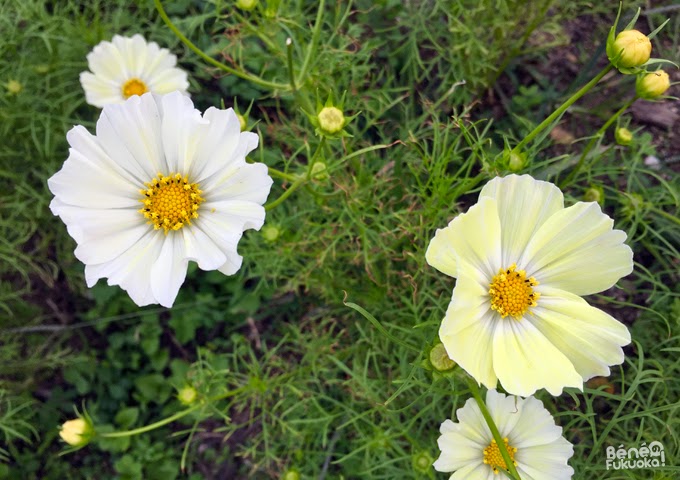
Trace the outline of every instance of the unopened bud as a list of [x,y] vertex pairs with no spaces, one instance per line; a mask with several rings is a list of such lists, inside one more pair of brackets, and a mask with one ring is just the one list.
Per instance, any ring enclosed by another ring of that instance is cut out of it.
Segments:
[[290,469],[283,473],[282,477],[281,475],[281,480],[299,480],[302,478],[301,477],[299,473],[296,469]]
[[604,200],[604,192],[601,186],[592,186],[584,192],[583,199],[586,202],[596,202],[601,205],[603,204]]
[[22,85],[19,81],[15,80],[9,80],[6,85],[6,88],[9,94],[16,95],[20,93],[23,89]]
[[242,10],[249,11],[255,9],[259,2],[259,0],[236,0],[236,7]]
[[317,162],[313,164],[311,173],[311,177],[315,180],[322,181],[328,180],[330,177],[325,163],[317,161]]
[[611,46],[609,46],[607,53],[610,61],[618,68],[628,68],[640,66],[647,62],[650,58],[652,47],[651,43],[648,37],[638,30],[624,30],[617,35]]
[[324,107],[318,114],[319,127],[324,133],[333,134],[340,132],[344,127],[344,115],[342,111],[335,107],[331,106],[329,107]]
[[433,459],[431,455],[427,452],[422,451],[412,456],[412,465],[414,469],[418,472],[423,474],[427,474],[431,469],[433,463]]
[[177,398],[181,404],[188,406],[194,403],[198,397],[198,393],[196,389],[190,386],[186,386],[178,391]]
[[431,364],[435,370],[440,371],[445,371],[450,370],[456,366],[456,363],[449,357],[443,344],[438,342],[430,351],[429,355],[429,359]]
[[92,425],[89,422],[82,418],[77,418],[64,422],[62,425],[59,434],[64,441],[71,446],[80,447],[88,444],[94,432]]
[[658,98],[666,92],[670,86],[670,79],[668,74],[662,70],[658,70],[658,71],[638,76],[636,83],[636,92],[639,97],[644,99],[651,100]]
[[508,161],[508,169],[513,172],[517,172],[523,169],[526,165],[527,161],[527,157],[526,153],[519,153],[515,151],[510,151]]
[[628,129],[624,127],[620,127],[615,130],[615,138],[616,142],[620,145],[625,146],[629,145],[633,141],[633,136],[632,132]]
[[267,225],[262,228],[262,233],[263,237],[267,242],[272,243],[278,239],[280,235],[280,229],[275,226]]

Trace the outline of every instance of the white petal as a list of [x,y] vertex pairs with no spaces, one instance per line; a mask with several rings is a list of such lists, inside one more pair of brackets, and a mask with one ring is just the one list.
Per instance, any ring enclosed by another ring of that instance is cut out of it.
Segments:
[[85,274],[88,287],[92,287],[100,278],[108,278],[108,285],[118,285],[126,291],[134,302],[139,306],[143,306],[158,302],[151,290],[151,268],[158,258],[160,254],[164,239],[163,232],[150,230],[132,246],[115,259],[106,263],[85,265]]
[[141,96],[134,96],[121,105],[107,105],[103,110],[97,125],[97,137],[105,152],[133,177],[139,184],[139,189],[144,188],[144,182],[148,182],[160,172],[167,172],[165,165],[160,133],[160,116],[154,96],[148,93]]
[[183,237],[175,232],[171,232],[165,237],[160,255],[151,268],[151,288],[154,296],[162,306],[170,308],[174,302],[181,286],[185,279],[187,271],[188,263],[186,256]]
[[87,55],[88,67],[95,75],[108,80],[113,80],[121,86],[130,77],[125,62],[120,51],[113,43],[104,41],[99,44]]
[[199,220],[205,218],[207,220],[212,220],[231,233],[242,232],[247,229],[252,229],[259,230],[264,223],[265,215],[264,207],[249,201],[233,200],[225,201],[206,201],[201,207]]
[[191,166],[190,174],[193,180],[200,183],[217,173],[231,171],[245,163],[245,148],[240,149],[244,152],[239,155],[235,154],[241,141],[240,123],[232,109],[220,110],[210,106],[202,118],[210,122],[205,131],[204,136],[198,148],[195,160]]
[[79,78],[86,96],[86,102],[91,105],[101,108],[108,104],[119,104],[125,101],[122,91],[121,85],[117,82],[100,76],[96,76],[89,72],[82,72]]
[[458,425],[457,433],[468,439],[470,446],[475,445],[483,450],[490,442],[492,435],[479,407],[473,398],[469,398],[464,405],[464,406],[456,411],[456,416],[459,421]]
[[[188,173],[195,158],[198,147],[208,126],[208,122],[202,118],[200,112],[195,109],[191,99],[176,91],[160,97],[162,105],[162,140],[168,172],[178,172],[184,174]],[[209,187],[201,183],[201,189],[207,191]],[[191,178],[192,183],[198,179]]]
[[185,95],[189,85],[187,78],[187,73],[177,68],[172,68],[156,74],[148,79],[148,89],[153,92],[159,94],[165,94],[177,91]]
[[536,277],[539,282],[580,295],[592,294],[608,289],[622,277],[631,273],[633,269],[633,252],[624,242],[627,234],[619,230],[612,230],[613,220],[603,213],[597,203],[579,203],[556,213],[544,223],[528,244],[525,254],[527,272]]
[[530,395],[540,388],[544,388],[554,395],[559,395],[564,387],[568,386],[582,388],[582,378],[576,371],[573,365],[565,355],[561,352],[536,329],[533,324],[523,318],[518,320],[511,317],[507,317],[498,321],[493,341],[493,368],[504,389],[509,393],[522,396]]
[[564,291],[542,287],[537,307],[532,308],[535,318],[531,321],[541,333],[549,341],[567,357],[584,380],[597,375],[606,376],[610,374],[609,365],[617,365],[623,363],[624,355],[621,347],[630,343],[631,338],[627,328],[608,314],[590,305],[580,297]]
[[451,476],[449,480],[498,480],[498,475],[494,475],[492,470],[489,466],[482,463],[470,464],[457,471]]
[[[255,204],[260,205],[264,204],[269,194],[273,180],[269,177],[266,165],[259,163],[255,164],[243,164],[228,175],[218,175],[222,178],[217,180],[218,174],[200,184],[205,193],[204,198],[215,208],[220,208],[220,205],[233,204]],[[261,227],[248,227],[252,229]]]
[[441,435],[438,440],[438,446],[442,453],[434,464],[434,468],[438,471],[445,472],[451,472],[460,469],[469,464],[477,464],[482,463],[483,457],[483,450],[487,445],[482,446],[472,443],[463,435],[454,432]]
[[[496,200],[501,229],[502,261],[503,269],[520,258],[529,241],[538,230],[541,225],[553,214],[563,208],[563,196],[559,188],[550,183],[533,179],[528,175],[510,175],[505,177],[496,177],[485,185],[480,193],[480,202],[483,197],[489,197]],[[518,262],[519,269],[525,268]]]
[[201,269],[208,271],[218,269],[227,261],[227,257],[212,238],[211,238],[199,228],[195,226],[187,226],[181,229],[181,233],[184,237],[186,255],[186,259],[195,261]]
[[439,331],[439,336],[450,358],[456,362],[479,382],[490,388],[495,388],[498,380],[493,368],[493,341],[495,329],[501,321],[500,316],[491,310],[489,301],[487,288],[474,276],[478,272],[471,266],[465,262],[459,262],[459,276],[454,289],[452,298]]
[[426,253],[426,261],[432,266],[450,276],[457,277],[458,259],[462,258],[473,265],[477,269],[485,273],[488,279],[493,277],[501,266],[501,229],[496,202],[490,198],[480,197],[479,202],[473,206],[464,214],[458,216],[452,220],[446,228],[437,230],[435,237],[431,240]]
[[[570,480],[575,471],[566,463],[573,454],[573,446],[563,438],[560,437],[551,443],[519,449],[515,456],[515,460],[521,465],[523,471],[535,479],[558,480]],[[522,479],[526,478],[522,475]]]
[[509,444],[519,450],[538,445],[550,443],[558,440],[562,435],[562,428],[555,424],[555,420],[539,400],[534,397],[529,397],[525,399],[517,399],[516,419],[514,429],[506,435],[509,440]]
[[[524,400],[515,396],[507,396],[498,392],[493,389],[487,390],[486,403],[490,413],[502,437],[508,437],[515,427],[520,418],[520,414]],[[516,446],[513,442],[509,443],[514,447]]]

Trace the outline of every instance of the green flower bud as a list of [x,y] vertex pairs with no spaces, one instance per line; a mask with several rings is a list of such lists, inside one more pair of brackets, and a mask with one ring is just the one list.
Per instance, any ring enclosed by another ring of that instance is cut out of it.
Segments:
[[311,173],[311,177],[316,180],[321,181],[329,180],[330,176],[325,163],[317,161],[313,165]]
[[454,361],[450,359],[443,344],[438,342],[430,351],[429,355],[429,359],[431,364],[435,370],[440,371],[445,371],[453,369],[457,365]]
[[179,402],[186,406],[188,406],[192,404],[196,401],[198,397],[198,393],[196,389],[191,386],[187,386],[181,389],[180,389],[177,395]]
[[335,134],[341,131],[344,127],[345,118],[343,112],[339,109],[333,106],[328,107],[324,107],[318,114],[319,129],[328,134]]
[[276,241],[279,237],[281,232],[280,229],[275,226],[271,225],[267,225],[262,228],[262,235],[266,242],[272,243]]
[[659,70],[655,72],[638,75],[636,82],[636,92],[639,97],[644,99],[651,100],[658,98],[666,92],[670,86],[670,79],[668,74],[664,70]]
[[527,155],[525,152],[519,153],[515,151],[510,151],[508,158],[508,169],[513,172],[517,172],[521,170],[526,166],[527,160]]
[[652,47],[651,43],[648,37],[639,31],[630,29],[632,30],[625,30],[619,33],[612,44],[607,46],[607,54],[610,61],[618,68],[628,68],[640,66],[647,62],[650,58]]
[[583,199],[586,202],[596,202],[602,206],[604,202],[604,189],[600,186],[591,185],[591,187],[584,192]]
[[6,84],[6,88],[9,94],[13,95],[17,95],[18,94],[23,90],[23,86],[19,81],[15,80],[9,80]]
[[301,478],[300,474],[299,473],[296,469],[292,468],[284,472],[280,478],[282,479],[280,480],[300,480]]
[[624,146],[630,145],[633,139],[633,135],[631,131],[624,127],[620,127],[615,130],[615,139],[618,144]]
[[427,474],[431,470],[433,462],[433,459],[429,453],[424,451],[416,454],[412,456],[412,465],[414,469],[418,472],[423,474]]
[[90,422],[83,418],[77,418],[64,422],[61,427],[59,434],[62,439],[68,444],[75,447],[81,447],[88,444],[94,434],[94,429]]
[[236,7],[242,10],[246,11],[250,11],[254,10],[257,6],[259,2],[259,0],[236,0]]

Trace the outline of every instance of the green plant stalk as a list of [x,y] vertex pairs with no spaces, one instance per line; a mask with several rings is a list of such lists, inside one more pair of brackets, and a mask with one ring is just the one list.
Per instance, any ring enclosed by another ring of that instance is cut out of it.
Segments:
[[609,64],[590,81],[569,98],[520,142],[512,151],[515,153],[520,153],[523,148],[540,133],[557,119],[574,103],[584,95],[604,77],[609,71],[613,69],[613,65]]
[[[187,415],[200,408],[205,406],[205,402],[198,402],[197,404],[159,421],[152,424],[130,430],[118,432],[101,433],[97,433],[97,437],[108,438],[118,438],[137,435],[143,433],[156,429],[173,422]],[[245,387],[241,387],[221,395],[208,399],[207,403],[212,403],[235,395],[245,390]]]
[[273,168],[274,167],[268,167],[268,173],[273,177],[281,178],[281,179],[289,181],[294,182],[298,177],[295,176],[281,171]]
[[323,13],[325,8],[325,0],[319,0],[319,4],[311,41],[301,68],[298,75],[297,85],[302,85],[304,84],[308,69],[312,58],[316,52],[318,45],[321,29],[323,17]]
[[521,480],[514,463],[509,454],[505,446],[505,443],[487,407],[485,402],[481,396],[478,385],[472,377],[467,376],[467,382],[473,397],[478,405],[485,420],[490,429],[505,463],[508,468],[509,477],[515,480]]
[[584,149],[577,164],[567,176],[559,185],[560,189],[564,189],[576,175],[582,167],[588,154],[594,147],[597,142],[604,134],[611,124],[619,118],[632,104],[639,97],[635,96],[627,102],[616,112],[608,119],[591,139]]
[[208,63],[226,72],[260,86],[274,90],[279,90],[286,91],[290,89],[290,85],[286,84],[271,82],[249,73],[240,71],[230,67],[212,58],[195,45],[185,36],[178,29],[169,18],[163,8],[161,0],[154,0],[155,7],[164,22],[173,33],[191,50]]
[[680,218],[677,217],[659,208],[650,205],[650,209],[656,213],[677,224],[680,225]]

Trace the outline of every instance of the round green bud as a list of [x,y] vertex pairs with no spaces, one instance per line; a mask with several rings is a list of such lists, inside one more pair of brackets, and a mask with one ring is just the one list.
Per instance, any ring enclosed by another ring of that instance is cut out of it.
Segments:
[[423,451],[413,455],[412,460],[412,465],[414,469],[418,472],[423,474],[427,474],[431,469],[433,463],[433,459],[428,452]]
[[311,177],[316,180],[321,181],[329,180],[330,176],[325,163],[316,161],[313,165],[311,173]]
[[592,186],[584,192],[583,199],[586,202],[596,202],[602,205],[604,200],[604,192],[602,187],[596,186]]
[[344,120],[345,120],[343,112],[339,109],[335,107],[324,107],[318,114],[319,127],[324,133],[333,134],[340,132],[344,127]]
[[6,85],[6,88],[9,94],[16,95],[20,93],[23,89],[23,86],[19,81],[15,80],[9,80]]
[[259,2],[259,0],[236,0],[236,7],[242,10],[249,11],[250,11],[254,10],[257,6]]
[[527,154],[523,152],[519,153],[514,151],[510,151],[508,159],[508,169],[513,172],[517,172],[521,170],[526,166],[527,160]]
[[297,470],[293,468],[288,470],[282,474],[281,479],[282,480],[299,480],[302,478]]
[[631,131],[624,127],[620,127],[615,130],[615,139],[618,144],[624,146],[630,145],[633,139],[633,135]]
[[647,62],[650,58],[652,45],[648,37],[638,30],[624,30],[617,35],[608,52],[609,60],[614,62],[616,67],[624,68],[628,68],[640,66]]
[[271,225],[267,225],[262,228],[262,235],[266,242],[272,243],[276,241],[279,237],[281,233],[280,229],[275,226]]
[[94,433],[94,430],[91,424],[84,418],[77,418],[64,422],[61,427],[59,434],[62,439],[68,444],[75,447],[81,447],[87,445]]
[[450,370],[456,366],[456,363],[449,357],[443,344],[441,343],[442,342],[438,343],[430,350],[429,357],[430,362],[434,369],[438,371],[445,371]]
[[188,406],[194,403],[198,397],[198,393],[196,389],[190,386],[186,386],[179,390],[177,397],[180,403],[184,405]]
[[651,100],[658,98],[666,92],[670,86],[670,79],[668,74],[664,70],[659,70],[655,72],[639,75],[636,81],[636,92],[639,97],[644,99]]

